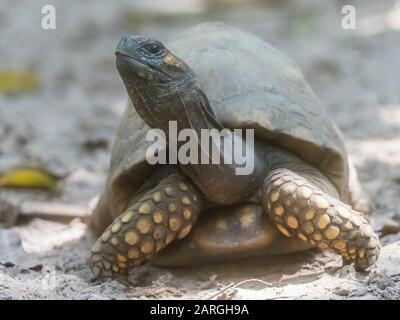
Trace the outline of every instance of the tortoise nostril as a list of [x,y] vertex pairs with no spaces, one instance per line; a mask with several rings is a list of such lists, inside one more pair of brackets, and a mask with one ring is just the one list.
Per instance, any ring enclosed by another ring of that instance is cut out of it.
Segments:
[[123,35],[116,48],[116,53],[120,53],[125,50],[128,44],[130,37],[129,35]]
[[125,35],[121,38],[119,45],[117,46],[122,46],[126,44],[128,41],[128,37],[129,36]]
[[124,34],[121,40],[121,44],[125,44],[128,40],[129,39],[129,35],[128,34]]

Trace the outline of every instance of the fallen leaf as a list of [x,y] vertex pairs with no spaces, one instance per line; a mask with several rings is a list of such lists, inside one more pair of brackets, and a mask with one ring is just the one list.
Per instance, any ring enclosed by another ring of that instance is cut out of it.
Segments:
[[43,169],[35,168],[22,168],[16,168],[0,174],[0,187],[11,188],[15,188],[40,189],[55,192],[59,191],[58,184],[60,177],[54,174]]
[[40,81],[36,73],[29,71],[20,71],[4,70],[0,72],[0,93],[7,94],[15,94],[27,92],[34,91],[38,90],[40,86]]

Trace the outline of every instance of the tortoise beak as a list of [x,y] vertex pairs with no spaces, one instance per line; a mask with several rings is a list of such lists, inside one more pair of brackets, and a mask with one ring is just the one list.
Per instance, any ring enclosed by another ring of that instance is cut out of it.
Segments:
[[141,79],[145,78],[149,81],[149,75],[151,71],[148,66],[140,62],[134,58],[123,53],[116,52],[116,65],[117,69],[124,81],[127,80]]
[[[131,35],[124,35],[117,46],[115,50],[116,60],[116,65],[118,70],[120,74],[124,80],[133,80],[132,77],[136,78],[147,78],[150,73],[149,67],[140,61],[136,56],[138,44],[143,37]],[[141,72],[142,76],[137,76]]]
[[136,52],[139,45],[145,39],[144,37],[126,34],[122,37],[115,50],[115,54],[117,55],[121,54],[134,58],[133,55]]

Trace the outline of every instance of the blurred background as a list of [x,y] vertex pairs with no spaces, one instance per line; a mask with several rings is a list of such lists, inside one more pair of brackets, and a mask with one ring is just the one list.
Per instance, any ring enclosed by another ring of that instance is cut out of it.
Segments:
[[[378,229],[389,220],[393,223],[400,221],[400,8],[400,1],[388,0],[321,1],[313,0],[127,0],[40,1],[2,0],[0,4],[0,173],[0,201],[12,203],[21,203],[28,200],[53,201],[86,206],[91,198],[101,191],[106,177],[111,149],[116,129],[127,100],[125,90],[115,68],[114,49],[122,34],[126,32],[144,35],[167,41],[177,33],[204,21],[220,21],[255,34],[287,54],[296,61],[311,86],[327,107],[331,117],[344,132],[349,152],[353,158],[363,185],[372,198],[375,209],[374,224]],[[6,182],[1,187],[1,177],[17,166],[35,166],[62,178],[55,192],[5,188]],[[42,6],[52,4],[56,10],[56,30],[42,30]],[[342,6],[351,4],[356,9],[356,27],[353,31],[342,28]],[[386,244],[400,239],[397,233],[382,239]],[[41,248],[31,246],[32,252]],[[52,248],[52,239],[46,248]]]

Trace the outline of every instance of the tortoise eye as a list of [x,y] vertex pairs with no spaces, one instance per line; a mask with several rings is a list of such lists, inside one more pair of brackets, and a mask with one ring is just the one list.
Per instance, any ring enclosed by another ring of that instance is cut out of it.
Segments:
[[148,43],[150,44],[146,44],[144,47],[146,51],[152,54],[156,54],[160,53],[162,49],[161,45],[160,45],[156,43]]

